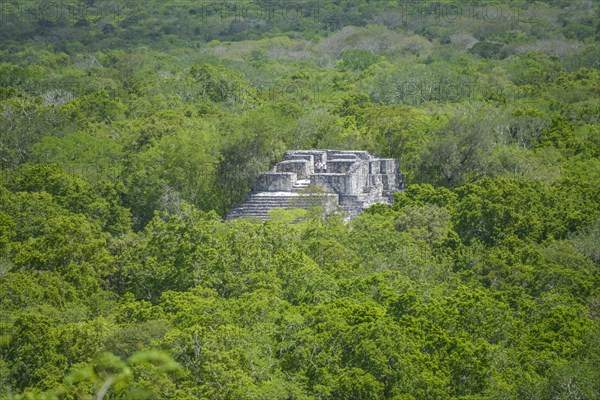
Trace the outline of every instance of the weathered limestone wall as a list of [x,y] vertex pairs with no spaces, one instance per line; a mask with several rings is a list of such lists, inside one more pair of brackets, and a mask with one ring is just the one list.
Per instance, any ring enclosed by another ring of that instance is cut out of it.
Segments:
[[348,174],[332,173],[327,173],[325,174],[314,174],[310,176],[310,184],[322,187],[326,193],[345,193],[351,190],[350,176]]
[[354,156],[362,160],[368,160],[372,159],[371,154],[366,151],[358,151],[350,150],[352,151],[331,150],[327,150],[328,157],[331,159],[337,159],[350,158]]
[[289,160],[305,160],[309,162],[310,168],[310,173],[314,173],[315,156],[311,154],[287,154],[287,151],[283,159],[284,161]]
[[360,161],[354,162],[349,165],[345,165],[345,163],[336,163],[333,161],[329,161],[328,165],[334,165],[333,169],[347,169],[346,173],[336,173],[332,172],[322,173],[314,174],[310,175],[310,179],[311,185],[315,185],[322,186],[326,192],[350,195],[357,195],[366,192],[368,187],[368,180],[369,172],[368,163]]
[[291,192],[294,184],[296,181],[296,173],[290,172],[278,172],[276,173],[264,173],[259,176],[256,183],[254,187],[254,192]]
[[350,194],[356,194],[368,192],[368,185],[369,165],[369,161],[361,161],[354,164],[350,172],[354,179],[353,186],[353,190]]
[[330,160],[327,164],[327,173],[348,173],[351,167],[356,161],[357,160]]
[[289,150],[285,152],[283,159],[284,160],[292,159],[292,157],[296,157],[300,156],[304,157],[311,156],[313,157],[311,161],[312,161],[313,165],[317,160],[321,160],[323,162],[327,162],[328,156],[328,150]]
[[374,160],[369,162],[369,173],[372,174],[381,174],[381,160],[377,159],[379,160]]
[[297,159],[295,160],[286,160],[281,162],[277,164],[275,168],[275,172],[291,172],[296,174],[298,179],[307,179],[309,174],[313,172],[314,168],[310,161],[306,160]]
[[398,166],[398,161],[395,159],[380,159],[381,166],[382,180],[383,185],[383,189],[386,195],[390,195],[394,192],[402,189],[402,183],[400,174]]

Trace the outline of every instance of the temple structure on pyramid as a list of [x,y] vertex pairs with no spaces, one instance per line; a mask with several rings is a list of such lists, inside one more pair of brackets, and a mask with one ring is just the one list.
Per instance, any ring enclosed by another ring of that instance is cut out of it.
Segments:
[[366,208],[376,203],[390,204],[394,193],[403,190],[403,179],[396,159],[385,159],[374,156],[365,151],[329,150],[290,150],[285,153],[282,161],[275,165],[271,171],[261,174],[258,178],[252,192],[247,194],[244,203],[233,208],[227,218],[252,217],[267,219],[271,210],[275,208],[306,208],[315,205],[315,200],[328,211],[338,209],[347,213],[348,219],[357,216]]

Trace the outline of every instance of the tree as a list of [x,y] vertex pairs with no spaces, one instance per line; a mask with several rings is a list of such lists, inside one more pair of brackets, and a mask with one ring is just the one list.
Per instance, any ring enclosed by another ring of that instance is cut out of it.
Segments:
[[6,359],[12,364],[11,371],[11,386],[22,392],[28,387],[39,386],[47,388],[57,383],[62,374],[61,365],[66,361],[64,356],[56,352],[59,340],[53,327],[53,322],[49,317],[37,314],[25,313],[18,317],[13,326],[11,337],[5,349],[7,353]]
[[415,169],[418,149],[426,143],[426,134],[430,126],[431,120],[426,114],[415,108],[407,106],[380,106],[376,107],[369,107],[363,110],[358,119],[365,147],[376,153],[387,157],[399,159],[401,171],[410,175]]
[[342,71],[363,71],[373,64],[378,62],[383,58],[376,55],[367,50],[357,49],[359,50],[345,50],[341,52],[340,57],[338,61],[338,68]]
[[110,353],[102,353],[97,356],[92,363],[75,368],[64,380],[64,382],[55,384],[55,387],[43,393],[35,393],[27,392],[16,397],[18,400],[75,397],[82,399],[94,399],[99,400],[116,396],[122,398],[153,399],[158,396],[173,397],[189,399],[194,398],[183,390],[178,390],[174,381],[181,368],[168,354],[158,351],[146,351],[136,353],[125,361]]
[[[112,198],[108,199],[101,197],[89,183],[78,177],[67,174],[60,165],[32,164],[25,164],[12,171],[6,184],[7,188],[15,192],[27,192],[30,196],[17,194],[19,196],[34,198],[43,198],[50,194],[52,203],[71,213],[83,214],[92,222],[112,233],[120,233],[130,229],[130,212],[120,204],[119,199]],[[105,186],[98,184],[99,192],[106,190],[108,194],[113,193],[109,188],[113,185]],[[56,211],[45,215],[56,215]]]
[[61,107],[61,112],[68,118],[73,121],[81,121],[86,124],[97,123],[103,123],[110,124],[123,118],[127,109],[120,98],[111,98],[111,96],[106,90],[100,90],[68,103]]
[[446,186],[453,187],[478,179],[486,173],[486,164],[485,155],[492,146],[492,133],[484,121],[475,115],[469,116],[458,116],[450,118],[447,122],[437,133],[437,137],[424,146],[421,155],[420,164],[417,170],[417,176],[426,182],[442,184]]
[[246,92],[248,88],[247,84],[239,75],[223,66],[207,64],[193,66],[190,70],[191,76],[195,78],[198,83],[202,85],[204,96],[213,102],[229,104],[243,102],[247,97]]
[[560,192],[560,188],[556,189],[538,182],[499,178],[495,179],[484,178],[478,182],[464,186],[456,191],[460,199],[457,207],[458,213],[454,216],[456,229],[460,236],[468,241],[479,240],[488,245],[495,245],[514,236],[521,240],[539,242],[550,239],[558,239],[563,238],[577,226],[587,219],[578,210],[572,206],[572,202],[565,202]]
[[500,52],[503,47],[502,43],[495,42],[481,41],[472,46],[468,51],[473,54],[476,54],[484,58],[488,59],[495,58],[499,58]]

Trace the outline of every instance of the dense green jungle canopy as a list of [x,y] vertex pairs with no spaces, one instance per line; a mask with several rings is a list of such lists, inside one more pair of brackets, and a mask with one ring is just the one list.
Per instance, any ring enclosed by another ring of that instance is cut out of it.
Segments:
[[[101,0],[50,2],[24,0],[0,2],[0,399],[22,399],[456,399],[600,399],[600,22],[598,1],[502,1],[486,2],[374,0],[222,1]],[[319,209],[276,211],[269,221],[222,219],[242,199],[258,175],[278,162],[286,149],[358,149],[399,159],[408,189],[396,195],[393,206],[376,205],[348,223],[338,214],[324,217]]]

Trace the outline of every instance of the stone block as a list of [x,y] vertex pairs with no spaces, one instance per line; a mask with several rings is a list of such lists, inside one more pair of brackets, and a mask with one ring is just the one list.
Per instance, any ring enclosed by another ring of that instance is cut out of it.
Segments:
[[291,192],[294,184],[296,182],[297,178],[296,174],[292,172],[283,172],[279,173],[264,173],[259,176],[256,183],[254,187],[254,192]]
[[327,172],[330,173],[344,173],[344,174],[349,172],[351,167],[356,161],[357,160],[329,160],[327,163]]
[[297,179],[307,179],[312,170],[311,167],[311,163],[307,160],[287,160],[279,163],[276,166],[275,172],[280,173],[289,172],[297,174]]
[[353,156],[361,160],[369,160],[373,157],[366,151],[362,151],[350,150],[345,151],[335,150],[327,150],[328,158],[331,159],[338,159],[347,157],[351,157]]
[[374,161],[370,161],[369,164],[369,169],[370,169],[369,173],[372,174],[381,174],[381,164],[380,160],[376,160]]
[[308,154],[286,154],[284,157],[284,161],[291,160],[304,160],[308,161],[311,165],[314,165],[314,155]]

